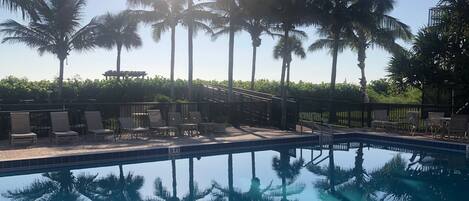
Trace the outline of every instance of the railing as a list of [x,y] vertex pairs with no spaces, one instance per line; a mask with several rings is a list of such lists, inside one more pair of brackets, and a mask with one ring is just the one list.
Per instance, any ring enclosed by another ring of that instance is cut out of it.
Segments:
[[[397,122],[407,122],[407,115],[409,111],[414,111],[419,112],[420,116],[419,130],[424,129],[424,121],[428,116],[428,112],[444,112],[446,116],[451,116],[451,106],[439,105],[395,104],[371,103],[366,104],[340,101],[332,101],[313,99],[297,99],[298,105],[299,120],[322,122],[327,122],[339,126],[360,128],[365,127],[370,127],[372,119],[372,110],[386,110],[390,121]],[[332,110],[336,113],[336,119],[331,122],[330,120]],[[399,129],[407,129],[403,127]],[[404,124],[400,126],[406,126]]]
[[168,103],[146,102],[138,102],[134,103],[79,103],[57,104],[0,104],[0,139],[7,139],[10,126],[10,117],[9,113],[15,111],[25,111],[30,112],[31,122],[32,129],[42,137],[48,136],[50,129],[50,112],[59,111],[68,111],[71,125],[74,130],[83,133],[85,129],[84,111],[96,110],[101,112],[106,128],[119,130],[118,117],[132,117],[138,126],[148,126],[149,122],[145,115],[148,109],[158,109],[162,111],[163,118],[167,120],[167,112],[172,111],[181,112],[183,116],[187,116],[190,111],[199,111],[202,115],[204,121],[223,123],[228,123],[235,126],[242,125],[249,125],[270,126],[271,124],[269,103],[265,102],[243,102],[221,103],[198,102],[196,103]]

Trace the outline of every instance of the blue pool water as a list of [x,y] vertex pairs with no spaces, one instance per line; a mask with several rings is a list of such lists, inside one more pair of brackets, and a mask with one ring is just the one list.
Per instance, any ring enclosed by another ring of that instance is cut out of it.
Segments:
[[132,200],[187,201],[204,200],[225,201],[295,201],[326,201],[347,200],[351,201],[372,200],[437,200],[460,201],[469,200],[469,175],[468,162],[463,154],[429,152],[420,150],[392,149],[366,143],[348,143],[331,146],[283,148],[271,150],[179,159],[81,169],[65,169],[41,173],[0,177],[0,200],[43,201],[49,200],[73,201],[77,200],[116,201]]

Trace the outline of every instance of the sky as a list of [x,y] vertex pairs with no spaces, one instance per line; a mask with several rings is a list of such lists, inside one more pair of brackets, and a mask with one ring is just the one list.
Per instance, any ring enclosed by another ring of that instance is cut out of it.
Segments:
[[[36,80],[53,79],[58,76],[59,63],[55,56],[49,54],[39,55],[37,51],[22,44],[2,43],[0,47],[0,78],[12,76]],[[143,41],[143,47],[123,52],[121,69],[131,71],[146,71],[150,77],[157,75],[169,78],[170,70],[170,33],[165,33],[157,44],[152,38],[150,27],[142,25],[138,29]],[[226,80],[228,75],[228,36],[223,36],[214,41],[208,36],[201,32],[194,38],[194,79],[217,80]],[[116,50],[95,49],[87,52],[72,52],[68,58],[65,69],[65,78],[79,77],[83,79],[102,79],[105,71],[115,69],[116,57]],[[308,52],[306,59],[294,58],[291,65],[291,80],[318,83],[330,81],[332,59],[327,50],[315,52]],[[414,34],[428,23],[428,10],[436,5],[439,0],[396,0],[395,10],[390,14],[409,25]],[[263,36],[261,45],[257,52],[257,79],[279,80],[281,71],[281,61],[273,59],[272,50],[278,40],[268,36]],[[237,33],[235,40],[234,65],[234,80],[250,80],[251,74],[252,47],[249,35],[245,33]],[[337,82],[359,83],[360,71],[357,65],[356,53],[346,49],[338,58]],[[88,0],[87,5],[83,12],[83,24],[89,22],[92,18],[109,12],[115,13],[128,8],[125,0]],[[367,53],[366,68],[367,80],[374,80],[386,77],[386,68],[391,55],[380,49],[369,49]],[[175,78],[187,79],[188,70],[187,30],[182,27],[177,27],[176,34],[176,51]],[[19,13],[13,13],[0,9],[0,22],[11,18],[25,24]],[[310,36],[303,43],[305,49],[317,39],[314,27],[302,29]],[[410,47],[411,43],[403,45]]]

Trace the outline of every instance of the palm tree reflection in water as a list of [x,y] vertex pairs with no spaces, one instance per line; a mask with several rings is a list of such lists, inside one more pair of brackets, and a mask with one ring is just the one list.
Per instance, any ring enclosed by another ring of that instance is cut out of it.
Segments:
[[46,173],[42,174],[43,180],[37,179],[30,185],[21,189],[10,191],[10,190],[3,194],[3,197],[8,198],[11,200],[20,201],[32,201],[36,200],[47,201],[80,201],[87,197],[91,199],[92,191],[96,186],[96,179],[97,175],[91,175],[81,174],[75,177],[70,170],[65,170],[63,171]]
[[279,150],[280,154],[280,158],[275,156],[272,161],[272,166],[278,177],[280,177],[282,182],[281,185],[273,188],[270,193],[270,196],[274,197],[281,197],[280,201],[288,201],[288,196],[299,194],[303,192],[305,188],[305,184],[301,183],[295,184],[295,181],[299,174],[301,169],[303,168],[304,161],[300,156],[300,159],[293,161],[295,162],[290,163],[290,157],[288,149]]
[[194,201],[202,199],[209,195],[212,191],[213,187],[202,190],[199,189],[197,184],[194,180],[194,164],[192,156],[189,160],[189,191],[181,200],[177,195],[177,188],[176,167],[176,163],[175,159],[171,160],[172,170],[172,195],[162,183],[161,178],[156,178],[154,185],[155,190],[154,193],[154,197],[147,200],[148,201],[180,201],[178,200],[187,201]]

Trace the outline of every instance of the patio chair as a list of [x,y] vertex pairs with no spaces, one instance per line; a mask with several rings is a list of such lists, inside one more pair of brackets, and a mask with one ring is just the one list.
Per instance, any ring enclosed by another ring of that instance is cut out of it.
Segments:
[[132,138],[136,138],[140,135],[148,134],[150,131],[150,129],[148,128],[141,127],[135,126],[135,123],[131,117],[121,117],[119,118],[120,132],[129,132]]
[[469,116],[467,115],[453,115],[448,125],[448,136],[451,137],[451,136],[458,137],[467,137],[468,128]]
[[157,131],[159,135],[160,134],[166,136],[170,136],[171,134],[172,133],[177,134],[178,130],[178,128],[176,127],[167,126],[165,121],[162,117],[161,111],[159,110],[148,110],[147,112],[149,116],[150,129],[153,130]]
[[372,124],[372,128],[376,129],[380,128],[387,129],[385,130],[390,129],[394,130],[398,124],[398,122],[395,122],[389,121],[387,110],[375,110],[373,111],[372,112],[373,117]]
[[117,139],[114,131],[109,129],[104,128],[102,119],[101,114],[99,111],[85,111],[85,118],[87,126],[87,129],[88,133],[93,134],[95,141],[98,136],[99,136],[104,138],[109,135],[113,136],[115,141]]
[[444,112],[428,112],[428,117],[426,121],[425,122],[426,132],[427,134],[429,128],[430,130],[430,131],[433,137],[435,137],[438,132],[445,126],[442,120],[441,119],[445,116]]
[[419,125],[419,112],[415,111],[408,111],[406,115],[406,119],[401,123],[400,124],[404,125],[408,130],[412,136],[414,136],[417,129],[418,129]]
[[214,133],[218,124],[213,122],[205,122],[202,120],[202,116],[200,112],[189,112],[189,122],[193,123],[198,125],[199,131],[201,134],[205,134]]
[[186,120],[185,123],[180,113],[176,112],[169,112],[168,115],[168,125],[173,127],[177,127],[179,131],[179,135],[183,135],[194,136],[195,133],[198,133],[198,125],[193,123],[188,123],[190,122]]
[[11,130],[9,138],[9,141],[10,145],[21,144],[33,144],[37,143],[37,134],[31,132],[30,121],[30,117],[28,112],[12,112],[11,114],[10,112],[11,124]]
[[79,134],[76,132],[71,130],[70,127],[69,121],[68,112],[50,112],[52,128],[51,136],[51,140],[53,139],[55,143],[59,143],[58,142],[63,140],[64,141],[75,142],[79,141]]

